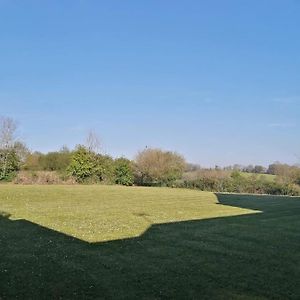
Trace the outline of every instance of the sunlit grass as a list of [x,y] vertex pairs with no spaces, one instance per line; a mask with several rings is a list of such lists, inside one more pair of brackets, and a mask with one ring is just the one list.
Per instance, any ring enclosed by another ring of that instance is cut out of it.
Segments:
[[277,299],[300,299],[300,250],[300,198],[250,195],[216,194],[189,190],[153,188],[126,188],[114,186],[26,186],[0,185],[0,299]]
[[141,236],[152,224],[158,224],[192,220],[197,220],[254,213],[259,211],[218,204],[217,197],[213,193],[190,190],[159,188],[147,188],[107,186],[20,186],[7,185],[0,188],[0,210],[11,215],[10,220],[24,219],[56,231],[90,242],[96,242],[114,240]]

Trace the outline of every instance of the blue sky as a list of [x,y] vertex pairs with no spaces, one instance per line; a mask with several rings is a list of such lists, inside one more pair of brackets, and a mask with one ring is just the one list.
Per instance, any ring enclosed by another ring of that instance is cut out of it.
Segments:
[[20,125],[19,134],[31,149],[45,151],[59,149],[64,143],[70,147],[84,142],[87,132],[91,129],[97,132],[101,138],[104,151],[115,156],[125,155],[133,158],[136,152],[147,146],[179,151],[190,161],[206,166],[253,163],[266,165],[274,161],[297,163],[300,159],[299,119],[300,109],[300,0],[202,1],[153,0],[149,1],[98,1],[80,0],[22,1],[0,0],[0,115],[14,117]]

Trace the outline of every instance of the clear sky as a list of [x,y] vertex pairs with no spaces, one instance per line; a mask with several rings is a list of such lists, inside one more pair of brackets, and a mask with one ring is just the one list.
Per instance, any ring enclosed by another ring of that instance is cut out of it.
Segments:
[[274,161],[298,163],[300,154],[300,1],[296,0],[211,0],[207,1],[195,0],[105,1],[73,0],[25,1],[0,0],[0,115],[13,117],[19,122],[21,138],[34,150],[46,151],[59,149],[64,143],[70,147],[83,142],[89,129],[99,132],[104,151],[114,156],[123,155],[133,158],[136,152],[147,146],[179,151],[190,161],[206,166],[253,163],[266,165]]

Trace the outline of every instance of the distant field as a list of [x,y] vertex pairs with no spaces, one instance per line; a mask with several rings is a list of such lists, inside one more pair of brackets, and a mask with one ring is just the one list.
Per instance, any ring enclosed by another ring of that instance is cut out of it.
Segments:
[[[206,170],[202,171],[196,171],[186,172],[184,175],[185,178],[190,179],[194,179],[201,178],[201,176],[208,176],[217,177],[218,175],[221,176],[230,176],[232,172],[233,171],[226,171],[220,170],[222,171],[210,170]],[[260,174],[254,173],[240,172],[241,175],[248,178],[253,176],[259,178],[263,178],[267,180],[268,181],[275,181],[276,177],[276,175],[268,174]]]
[[0,185],[0,276],[0,299],[18,298],[23,299],[162,299],[264,299],[269,298],[300,299],[300,279],[300,198],[261,196],[221,195],[191,190],[155,188],[129,188],[114,186],[30,186]]
[[276,175],[268,174],[264,174],[250,173],[242,172],[241,174],[246,177],[257,176],[259,178],[263,178],[269,181],[275,181],[276,177]]

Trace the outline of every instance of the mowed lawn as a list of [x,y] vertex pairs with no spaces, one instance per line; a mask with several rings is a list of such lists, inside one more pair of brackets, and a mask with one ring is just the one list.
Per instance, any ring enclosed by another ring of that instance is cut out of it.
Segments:
[[0,185],[0,299],[226,299],[300,299],[300,198],[239,195],[216,195],[212,193],[180,189],[122,187],[114,186],[28,186]]
[[217,199],[213,193],[206,193],[189,190],[157,188],[143,188],[114,186],[20,186],[0,186],[0,211],[10,215],[10,220],[18,220],[23,219],[88,242],[100,242],[140,236],[153,224],[193,220],[216,217],[255,213],[255,211],[247,209],[216,205]]

